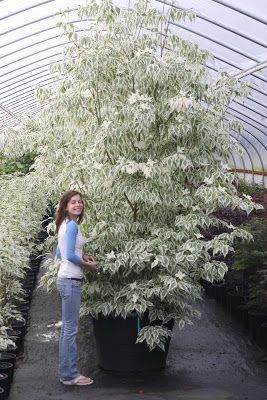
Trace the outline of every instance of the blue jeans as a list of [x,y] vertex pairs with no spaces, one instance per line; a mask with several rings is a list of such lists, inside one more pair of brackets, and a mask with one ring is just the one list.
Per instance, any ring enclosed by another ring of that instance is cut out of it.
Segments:
[[79,374],[77,367],[77,347],[76,338],[78,330],[81,295],[81,282],[74,280],[70,280],[62,278],[57,278],[57,288],[61,296],[62,302],[62,324],[59,345],[59,375],[61,380],[71,380],[76,378]]

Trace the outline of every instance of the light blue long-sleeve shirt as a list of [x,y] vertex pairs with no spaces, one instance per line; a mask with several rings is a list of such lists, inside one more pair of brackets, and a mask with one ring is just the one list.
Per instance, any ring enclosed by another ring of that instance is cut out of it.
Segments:
[[73,220],[65,219],[62,223],[59,228],[58,235],[58,247],[56,253],[56,257],[61,259],[59,268],[58,273],[58,278],[74,278],[83,279],[83,271],[80,265],[83,255],[83,251],[84,239],[77,222]]
[[[78,224],[73,220],[68,220],[66,224],[66,259],[71,262],[77,265],[79,265],[81,260],[81,256],[80,258],[76,253],[75,255],[75,249],[76,241],[78,233]],[[59,245],[57,245],[56,253],[55,257],[58,259],[62,259],[61,253]]]

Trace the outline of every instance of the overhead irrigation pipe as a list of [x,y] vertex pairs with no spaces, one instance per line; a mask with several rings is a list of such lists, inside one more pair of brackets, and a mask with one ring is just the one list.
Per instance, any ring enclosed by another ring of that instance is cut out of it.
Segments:
[[0,103],[0,108],[5,112],[11,115],[12,117],[17,118],[18,118],[14,113],[9,110],[3,105]]
[[262,62],[257,64],[250,68],[239,73],[233,76],[239,79],[243,78],[244,77],[262,69],[266,67],[267,67],[267,60],[266,60]]

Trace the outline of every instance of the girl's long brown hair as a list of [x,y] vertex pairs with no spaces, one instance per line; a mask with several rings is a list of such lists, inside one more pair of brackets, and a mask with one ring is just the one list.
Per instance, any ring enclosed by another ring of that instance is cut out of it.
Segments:
[[[84,205],[84,202],[83,197],[81,193],[75,190],[69,190],[65,192],[61,195],[61,196],[58,208],[56,214],[55,222],[56,226],[56,233],[58,233],[59,228],[64,219],[68,217],[68,213],[66,209],[69,202],[73,196],[79,195],[81,198],[83,205]],[[79,223],[82,221],[84,213],[84,207],[81,213],[78,217],[77,222]]]

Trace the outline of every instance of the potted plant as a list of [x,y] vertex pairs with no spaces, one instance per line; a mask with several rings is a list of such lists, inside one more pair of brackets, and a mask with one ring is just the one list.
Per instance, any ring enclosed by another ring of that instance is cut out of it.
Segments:
[[[8,362],[1,362],[0,360],[0,375],[5,375],[9,377],[5,383],[2,393],[2,395],[4,399],[7,398],[9,393],[11,384],[13,379],[14,370],[14,366],[12,363]],[[1,395],[1,390],[0,393]]]
[[[193,300],[200,298],[200,288],[198,281],[202,278],[210,280],[222,279],[227,269],[225,262],[212,259],[210,253],[227,255],[235,237],[247,236],[243,231],[223,223],[231,232],[218,235],[208,242],[204,241],[200,231],[204,227],[223,224],[211,214],[220,206],[240,207],[248,211],[250,201],[239,200],[233,183],[235,178],[227,172],[227,167],[221,161],[231,148],[230,141],[219,133],[228,127],[217,120],[217,112],[223,112],[223,108],[236,90],[239,94],[243,91],[232,81],[221,87],[226,81],[221,78],[214,84],[225,97],[220,103],[218,93],[212,93],[213,83],[209,85],[202,83],[207,71],[199,64],[206,59],[207,54],[172,34],[171,23],[178,19],[193,18],[192,14],[180,9],[169,9],[166,14],[150,8],[149,2],[138,2],[131,12],[121,12],[109,2],[102,2],[99,7],[93,1],[88,7],[81,9],[81,15],[95,18],[101,27],[94,26],[87,40],[82,41],[95,58],[87,68],[87,76],[91,76],[88,87],[92,89],[91,98],[103,104],[100,111],[96,108],[94,120],[97,124],[92,157],[95,167],[100,165],[90,182],[94,189],[95,195],[90,196],[95,212],[95,227],[88,229],[88,249],[97,255],[102,268],[99,276],[89,278],[85,286],[83,312],[93,315],[101,367],[108,369],[127,370],[153,367],[141,352],[137,362],[138,348],[130,347],[133,342],[144,343],[152,350],[158,346],[163,350],[171,331],[167,323],[176,320],[181,328],[198,314],[191,305]],[[129,338],[127,350],[119,351],[121,343],[125,343],[125,338]],[[164,361],[159,361],[155,368],[164,366]],[[82,58],[85,64],[88,57],[85,53]],[[127,329],[122,317],[128,319]],[[106,93],[114,95],[108,101]],[[206,103],[212,108],[207,112]],[[101,30],[105,30],[105,35],[100,35]],[[98,70],[98,75],[93,75],[94,70]],[[206,129],[209,120],[211,129]]]
[[6,351],[18,352],[18,348],[13,348],[14,342],[21,343],[21,337],[17,337],[19,332],[13,332],[11,326],[15,327],[15,321],[21,325],[21,329],[25,332],[25,322],[22,315],[26,316],[24,308],[19,309],[18,304],[24,299],[26,286],[24,284],[27,275],[29,255],[36,248],[34,238],[40,228],[43,209],[46,204],[46,197],[38,191],[38,194],[34,189],[34,185],[29,176],[19,174],[9,174],[0,176],[0,210],[2,217],[0,223],[0,323],[1,327],[0,332],[0,358],[3,359],[3,353]]
[[[266,269],[267,252],[266,247],[266,236],[267,234],[266,221],[259,216],[254,216],[250,221],[241,226],[254,237],[252,241],[245,241],[237,243],[235,247],[235,258],[232,266],[232,270],[241,273],[242,279],[238,288],[238,290],[230,291],[228,294],[228,300],[237,311],[242,313],[244,322],[246,326],[249,326],[249,314],[254,314],[255,311],[251,310],[256,308],[257,313],[264,309],[265,284],[264,273]],[[247,303],[242,305],[243,302]]]
[[260,345],[263,345],[266,339],[264,336],[264,327],[267,322],[267,269],[265,264],[265,267],[257,270],[250,280],[250,287],[249,291],[250,301],[252,305],[252,309],[248,311],[249,328],[251,337]]
[[[64,62],[53,67],[61,82],[48,89],[38,88],[37,96],[48,105],[39,116],[26,118],[21,126],[9,134],[7,148],[16,147],[20,153],[31,152],[36,154],[32,179],[50,193],[51,201],[56,202],[61,191],[67,188],[76,188],[85,194],[88,216],[83,226],[89,253],[95,254],[101,272],[94,277],[88,273],[83,289],[82,315],[93,315],[99,350],[110,348],[109,360],[100,353],[100,365],[106,369],[141,370],[146,356],[150,361],[156,352],[163,354],[155,368],[164,368],[167,346],[174,320],[181,329],[199,315],[193,303],[201,297],[200,278],[210,281],[223,279],[227,268],[225,262],[212,258],[220,254],[226,256],[236,238],[249,238],[250,234],[217,218],[214,213],[219,207],[241,208],[249,214],[256,206],[247,197],[239,198],[235,184],[237,179],[229,170],[225,161],[233,151],[238,151],[238,146],[230,139],[229,130],[240,128],[236,121],[224,121],[223,114],[232,97],[247,94],[246,87],[223,71],[214,80],[209,76],[205,63],[209,55],[194,44],[177,36],[173,22],[186,19],[194,20],[193,13],[175,6],[166,8],[166,12],[153,8],[149,1],[138,0],[130,10],[119,9],[109,0],[89,1],[87,7],[79,7],[79,17],[89,20],[86,32],[79,37],[73,24],[60,22],[71,44],[66,48]],[[208,227],[222,225],[230,230],[205,241],[201,232]],[[119,344],[127,345],[125,360],[118,360],[118,349],[111,340],[120,335]],[[141,345],[140,358],[134,356]],[[52,277],[55,272],[53,268],[48,272]],[[152,368],[148,360],[145,367]],[[46,283],[51,284],[49,276]]]

